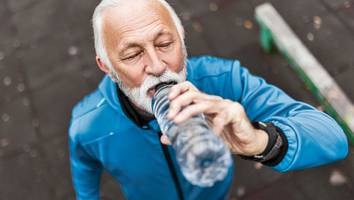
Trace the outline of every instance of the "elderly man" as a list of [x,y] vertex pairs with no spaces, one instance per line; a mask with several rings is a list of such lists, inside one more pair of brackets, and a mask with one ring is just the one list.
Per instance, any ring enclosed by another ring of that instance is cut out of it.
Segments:
[[78,199],[99,199],[99,186],[101,173],[104,169],[120,184],[126,199],[225,199],[232,181],[233,167],[230,168],[226,178],[210,187],[199,187],[191,184],[184,178],[176,161],[174,149],[167,145],[168,141],[161,133],[158,125],[152,113],[151,100],[157,84],[163,82],[174,81],[178,83],[172,89],[169,95],[171,106],[168,117],[177,124],[187,120],[195,114],[203,113],[210,119],[212,128],[225,142],[233,153],[247,159],[265,164],[280,172],[316,166],[344,158],[348,150],[347,140],[341,128],[327,115],[304,103],[296,101],[274,86],[268,84],[262,79],[252,75],[236,61],[226,60],[207,56],[188,59],[184,42],[184,31],[179,19],[171,7],[163,0],[104,0],[96,7],[93,17],[93,25],[98,67],[107,74],[99,85],[98,89],[78,103],[73,110],[70,131],[70,154],[73,182]]

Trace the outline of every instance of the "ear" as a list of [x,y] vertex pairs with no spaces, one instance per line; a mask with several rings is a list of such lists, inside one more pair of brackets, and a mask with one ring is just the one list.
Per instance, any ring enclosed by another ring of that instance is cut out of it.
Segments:
[[100,70],[104,72],[105,74],[109,74],[109,68],[105,65],[100,57],[96,56],[96,62]]

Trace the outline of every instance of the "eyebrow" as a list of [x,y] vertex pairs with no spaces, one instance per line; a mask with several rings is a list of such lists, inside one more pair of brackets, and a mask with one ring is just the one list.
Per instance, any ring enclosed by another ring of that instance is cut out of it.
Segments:
[[[128,49],[131,48],[143,46],[140,43],[136,42],[125,42],[122,44],[121,53],[122,53]],[[153,41],[154,40],[155,40],[159,37],[163,35],[174,35],[171,32],[165,29],[160,29],[154,37]]]

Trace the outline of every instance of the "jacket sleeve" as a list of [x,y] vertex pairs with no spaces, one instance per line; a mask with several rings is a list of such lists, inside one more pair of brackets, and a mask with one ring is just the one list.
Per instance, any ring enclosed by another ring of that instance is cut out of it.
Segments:
[[346,136],[341,128],[331,117],[324,113],[305,103],[294,100],[286,94],[280,89],[272,85],[267,83],[261,78],[250,74],[247,69],[240,67],[238,60],[232,63],[232,71],[231,82],[234,94],[239,102],[243,105],[251,121],[256,121],[271,122],[283,131],[288,141],[288,149],[282,161],[272,168],[278,171],[283,172],[291,170],[300,169],[322,165],[336,160],[343,159],[348,153],[348,142]]
[[95,160],[88,152],[80,142],[78,135],[76,132],[76,125],[72,124],[69,131],[69,139],[70,157],[72,180],[76,195],[77,200],[99,200],[99,189],[100,179],[102,172],[102,166],[99,161]]

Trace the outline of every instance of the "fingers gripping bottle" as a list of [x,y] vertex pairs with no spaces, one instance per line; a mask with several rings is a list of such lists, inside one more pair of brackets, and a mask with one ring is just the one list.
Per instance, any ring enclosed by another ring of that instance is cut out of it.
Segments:
[[157,87],[152,103],[153,111],[161,130],[169,139],[176,152],[176,157],[185,178],[192,184],[204,187],[208,187],[213,186],[215,182],[219,181],[224,179],[232,162],[230,151],[219,137],[213,133],[206,122],[203,113],[195,116],[183,123],[177,124],[167,118],[169,107],[168,95],[172,84],[162,84]]

